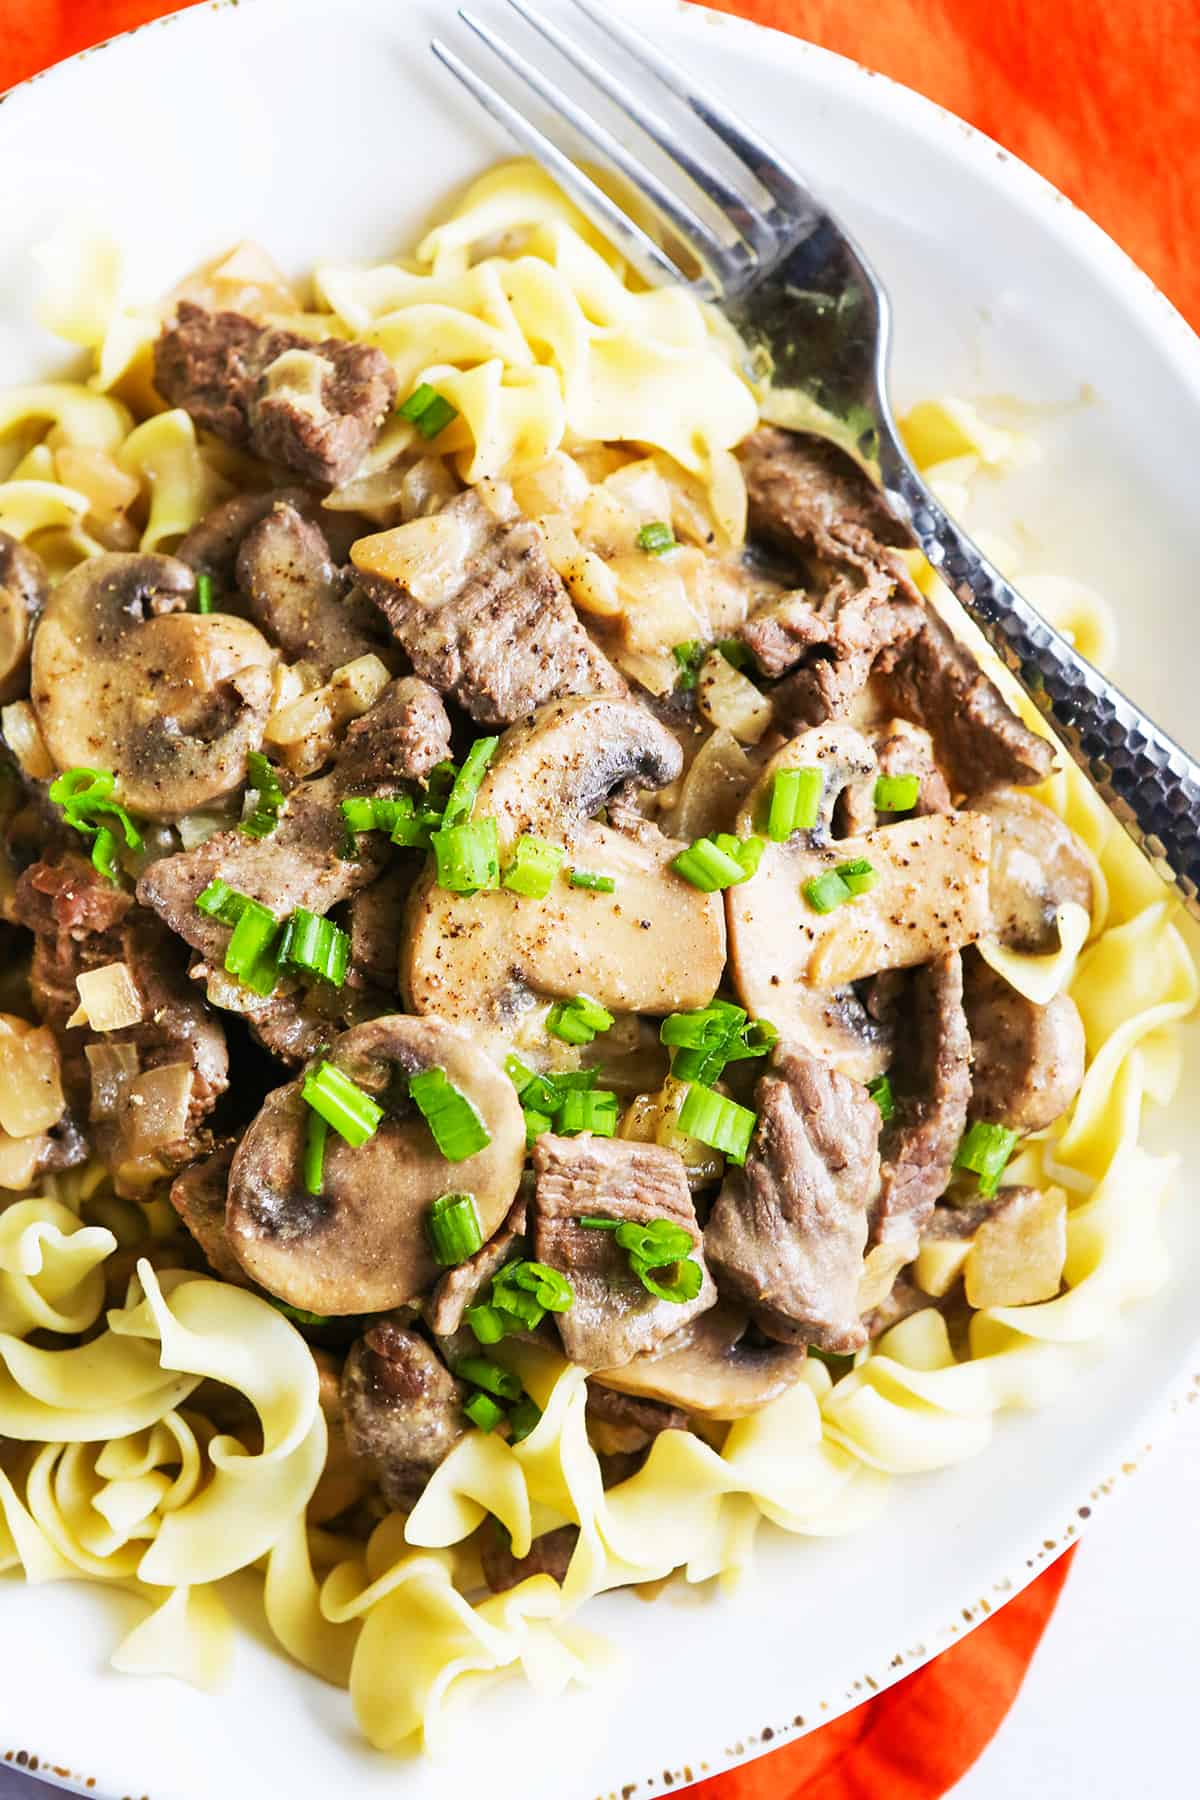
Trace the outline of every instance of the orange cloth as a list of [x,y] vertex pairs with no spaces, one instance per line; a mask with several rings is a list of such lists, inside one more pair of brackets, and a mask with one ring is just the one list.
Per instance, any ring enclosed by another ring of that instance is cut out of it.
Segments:
[[[840,0],[706,0],[712,7],[795,32],[881,70],[968,119],[1037,168],[1097,219],[1158,282],[1192,322],[1200,326],[1200,189],[1191,175],[1200,147],[1200,7],[1195,0],[1147,0],[1104,7],[1091,0],[1057,0],[1048,8],[1031,8],[1026,0],[876,0],[866,8]],[[690,1790],[697,1800],[935,1800],[966,1772],[999,1727],[1020,1685],[1067,1575],[1069,1554],[974,1632],[896,1686],[806,1738]],[[0,90],[72,52],[174,9],[158,0],[0,0]]]

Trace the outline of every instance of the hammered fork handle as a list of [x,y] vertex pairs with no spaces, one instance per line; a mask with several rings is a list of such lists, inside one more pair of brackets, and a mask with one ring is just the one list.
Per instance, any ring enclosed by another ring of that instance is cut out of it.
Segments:
[[939,505],[912,464],[889,423],[879,431],[878,463],[886,496],[931,564],[935,567],[1131,837],[1196,917],[1200,914],[1200,765],[1147,717],[1037,613],[995,569]]

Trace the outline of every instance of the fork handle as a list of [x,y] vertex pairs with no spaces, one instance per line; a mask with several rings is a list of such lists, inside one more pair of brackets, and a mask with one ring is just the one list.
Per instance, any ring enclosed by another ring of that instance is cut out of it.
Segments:
[[931,564],[935,567],[1130,836],[1198,919],[1200,908],[1200,765],[1084,658],[1007,582],[949,517],[922,480],[892,429],[880,430],[878,460],[885,494]]

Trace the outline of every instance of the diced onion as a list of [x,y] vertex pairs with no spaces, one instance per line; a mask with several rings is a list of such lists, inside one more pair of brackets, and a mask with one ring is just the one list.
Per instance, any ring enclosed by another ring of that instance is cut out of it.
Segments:
[[67,1021],[68,1026],[90,1025],[94,1030],[105,1031],[120,1029],[141,1022],[143,1015],[141,996],[126,962],[118,961],[79,975],[75,980],[81,1003]]
[[890,1294],[899,1270],[910,1259],[907,1247],[882,1243],[875,1246],[866,1256],[860,1278],[857,1302],[859,1314],[867,1314],[880,1305]]
[[963,1267],[967,1302],[974,1308],[1018,1306],[1051,1300],[1058,1294],[1066,1257],[1066,1194],[1060,1187],[1050,1187],[1044,1190],[1016,1188],[1007,1199],[1002,1189],[994,1212],[980,1225]]
[[130,1081],[121,1109],[129,1149],[133,1155],[140,1156],[176,1142],[185,1135],[191,1098],[193,1071],[188,1064],[171,1064],[145,1071]]
[[289,770],[303,775],[315,769],[330,756],[341,730],[372,707],[392,678],[381,658],[369,653],[335,670],[328,682],[269,715],[263,738],[278,747]]
[[85,1045],[85,1054],[90,1068],[92,1093],[89,1117],[94,1120],[116,1117],[121,1098],[129,1082],[139,1073],[139,1056],[136,1046],[131,1043],[102,1043]]
[[184,816],[178,820],[176,829],[185,850],[194,849],[216,833],[231,827],[234,821],[226,815],[202,811],[198,811]]
[[682,783],[677,804],[668,824],[670,834],[688,841],[720,831],[731,831],[754,776],[754,765],[731,733],[723,729],[716,729],[697,753]]
[[33,709],[27,701],[18,701],[0,709],[0,721],[5,739],[24,774],[31,780],[50,780],[57,771],[44,740]]
[[19,1138],[10,1137],[7,1132],[0,1131],[0,1188],[18,1191],[29,1187],[37,1172],[46,1148],[46,1140],[42,1134]]
[[3,1013],[0,1017],[0,1126],[11,1138],[22,1139],[42,1133],[58,1122],[65,1109],[58,1050],[53,1034],[47,1027],[34,1028],[27,1021]]
[[755,685],[715,649],[707,657],[700,671],[697,686],[697,703],[702,714],[711,723],[728,731],[741,742],[757,743],[771,722],[773,711],[771,704]]

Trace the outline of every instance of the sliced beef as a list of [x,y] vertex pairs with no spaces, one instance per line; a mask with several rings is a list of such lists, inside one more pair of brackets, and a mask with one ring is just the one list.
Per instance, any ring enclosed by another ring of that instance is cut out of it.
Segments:
[[363,834],[356,859],[344,859],[345,830],[339,802],[356,793],[390,794],[405,780],[421,779],[449,753],[449,725],[439,696],[422,681],[404,677],[389,685],[375,706],[349,727],[335,765],[327,774],[300,783],[286,798],[275,832],[258,840],[235,829],[215,834],[193,849],[152,863],[138,883],[138,897],[188,943],[221,966],[230,928],[196,910],[196,898],[214,878],[268,907],[280,918],[301,906],[321,916],[377,877],[390,851],[383,834]]
[[[684,1166],[677,1152],[663,1147],[584,1134],[564,1138],[546,1132],[536,1140],[533,1152],[536,1186],[530,1217],[533,1257],[561,1271],[572,1282],[575,1298],[569,1311],[554,1315],[567,1353],[572,1362],[593,1369],[618,1367],[650,1351],[716,1302],[716,1290],[704,1264],[700,1233]],[[696,1246],[694,1254],[704,1270],[703,1283],[694,1301],[678,1303],[655,1298],[630,1270],[628,1254],[616,1244],[613,1232],[579,1225],[581,1215],[644,1224],[665,1219],[686,1229]]]
[[410,855],[399,859],[367,886],[355,894],[349,904],[349,925],[351,937],[350,970],[348,980],[369,985],[389,994],[398,991],[398,963],[408,896],[421,867],[420,857]]
[[914,1314],[927,1308],[932,1304],[930,1296],[925,1293],[906,1275],[901,1272],[886,1299],[864,1316],[863,1324],[869,1339],[873,1340]]
[[229,1171],[236,1145],[235,1138],[216,1146],[211,1154],[194,1163],[175,1178],[170,1189],[170,1201],[214,1272],[227,1281],[246,1285],[246,1276],[230,1247],[225,1227],[225,1208]]
[[1054,765],[1052,745],[1031,731],[1016,715],[970,653],[935,615],[927,611],[920,631],[912,638],[891,669],[885,672],[889,702],[897,712],[926,726],[933,734],[938,754],[956,788],[969,796],[999,783],[1030,785],[1046,779]]
[[877,563],[882,547],[904,547],[909,540],[873,485],[849,456],[827,440],[811,435],[761,426],[738,450],[748,491],[750,530],[781,549],[803,551],[833,562]]
[[287,501],[278,501],[246,532],[236,559],[237,586],[247,598],[249,615],[289,659],[312,663],[323,677],[361,656],[390,650],[390,639],[377,610],[351,584],[348,574],[334,563],[327,540],[320,527]]
[[955,1154],[965,1130],[971,1089],[971,1044],[963,1003],[962,957],[955,950],[914,971],[907,996],[907,1014],[898,1031],[899,1054],[890,1074],[896,1110],[881,1139],[881,1186],[872,1217],[872,1242],[891,1244],[909,1260],[916,1254],[918,1238],[949,1182]]
[[[916,803],[910,810],[910,816],[925,816],[950,811],[953,804],[951,791],[935,759],[932,740],[928,732],[903,720],[892,720],[877,737],[877,775],[882,778],[916,774],[920,783]],[[889,820],[892,815],[878,813],[874,801],[876,775],[872,775],[867,781],[850,785],[844,790],[839,803],[839,835],[858,836]]]
[[659,1434],[667,1430],[687,1430],[687,1415],[681,1408],[659,1401],[625,1394],[592,1381],[588,1383],[587,1406],[587,1423],[590,1437],[598,1451],[607,1455],[632,1455],[644,1452]]
[[567,1525],[533,1539],[529,1553],[519,1560],[512,1555],[510,1536],[498,1520],[492,1519],[480,1538],[480,1561],[485,1580],[493,1594],[507,1591],[531,1576],[549,1574],[557,1583],[562,1584],[579,1538],[579,1526]]
[[308,516],[315,504],[314,496],[301,487],[283,487],[256,493],[238,493],[209,510],[179,543],[174,555],[198,573],[208,575],[219,593],[231,593],[236,585],[238,556],[243,542],[250,531],[278,505],[288,505]]
[[[762,672],[773,679],[785,675],[805,658],[810,671],[828,662],[849,665],[838,672],[838,683],[856,693],[865,683],[883,652],[898,653],[920,628],[924,610],[914,598],[896,596],[896,577],[880,568],[870,568],[861,582],[845,575],[836,576],[820,598],[797,593],[750,616],[738,633],[751,649]],[[786,692],[800,694],[801,683]],[[822,677],[828,689],[832,676]]]
[[346,1436],[351,1452],[365,1464],[391,1505],[410,1511],[431,1476],[467,1430],[461,1406],[467,1390],[449,1371],[425,1338],[387,1318],[369,1329],[351,1348],[342,1372],[342,1398]]
[[430,1329],[437,1338],[450,1338],[461,1329],[466,1309],[475,1304],[485,1287],[504,1265],[518,1254],[523,1243],[526,1224],[526,1197],[520,1193],[499,1231],[473,1255],[461,1264],[447,1270],[439,1279],[426,1306],[426,1318]]
[[438,516],[461,535],[461,553],[440,580],[426,579],[420,595],[382,576],[359,570],[360,583],[381,611],[416,671],[483,724],[509,724],[558,697],[624,691],[624,682],[588,637],[549,558],[537,527],[519,511],[507,485],[488,481],[456,497]]
[[863,1087],[801,1048],[778,1048],[770,1069],[758,1082],[755,1099],[758,1121],[744,1168],[729,1168],[705,1232],[705,1250],[723,1296],[741,1299],[766,1335],[784,1342],[807,1342],[830,1352],[851,1352],[865,1341],[857,1300],[867,1234],[867,1208],[875,1178],[880,1112]]
[[966,1014],[974,1056],[969,1119],[992,1122],[1024,1133],[1044,1130],[1065,1112],[1083,1081],[1086,1037],[1077,1005],[1065,992],[1040,1007],[1023,996],[975,954],[967,963],[965,987]]
[[233,445],[247,446],[268,461],[278,462],[317,482],[334,486],[346,480],[356,469],[395,402],[397,387],[395,374],[381,350],[332,338],[315,343],[291,332],[262,326],[232,311],[215,313],[188,301],[180,301],[174,326],[165,327],[155,345],[155,385],[170,405],[184,407],[198,424]]

